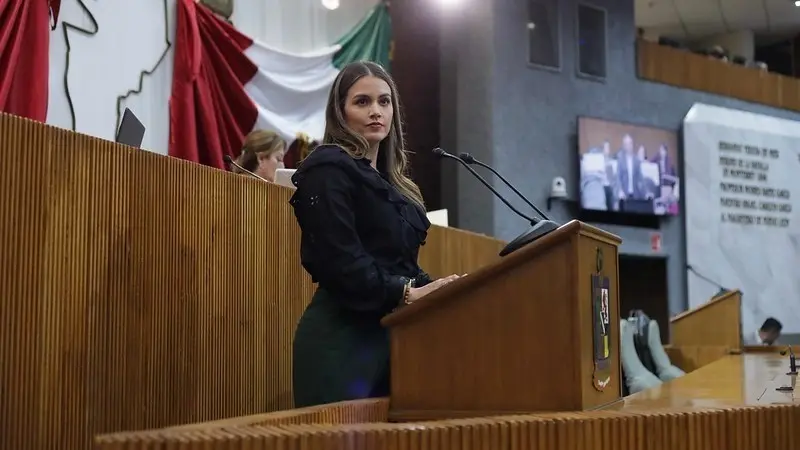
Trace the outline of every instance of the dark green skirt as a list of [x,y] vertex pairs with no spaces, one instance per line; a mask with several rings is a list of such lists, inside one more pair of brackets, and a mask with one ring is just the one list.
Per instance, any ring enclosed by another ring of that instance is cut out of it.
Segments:
[[343,309],[332,294],[319,287],[301,318],[295,332],[293,347],[293,389],[296,408],[348,400],[389,396],[389,349],[388,332],[380,324],[381,315],[373,313],[362,313]]

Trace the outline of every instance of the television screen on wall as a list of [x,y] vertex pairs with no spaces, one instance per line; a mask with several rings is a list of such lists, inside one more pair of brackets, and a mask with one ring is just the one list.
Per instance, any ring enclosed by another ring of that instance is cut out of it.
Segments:
[[677,215],[679,211],[680,193],[680,176],[677,155],[678,136],[676,131],[580,116],[578,123],[578,135],[580,159],[580,203],[582,209],[588,210],[653,215]]

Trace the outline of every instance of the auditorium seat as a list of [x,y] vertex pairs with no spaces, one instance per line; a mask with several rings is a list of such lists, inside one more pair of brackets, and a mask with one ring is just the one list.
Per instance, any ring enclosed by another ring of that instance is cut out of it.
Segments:
[[656,373],[662,381],[668,381],[685,375],[685,372],[672,364],[664,349],[660,335],[660,329],[656,320],[651,320],[648,325],[648,342],[650,353],[656,368]]
[[661,380],[644,366],[638,356],[635,348],[633,332],[633,325],[624,319],[620,319],[620,351],[625,381],[629,393],[632,394],[663,384]]

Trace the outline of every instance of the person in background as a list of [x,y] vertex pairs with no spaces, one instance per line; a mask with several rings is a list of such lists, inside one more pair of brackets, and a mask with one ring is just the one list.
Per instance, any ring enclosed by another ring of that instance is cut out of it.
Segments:
[[582,208],[590,210],[595,210],[602,211],[607,209],[607,195],[606,191],[608,182],[606,176],[605,163],[597,167],[597,158],[600,157],[600,161],[606,160],[602,155],[602,150],[596,146],[588,150],[585,154],[581,155],[580,168],[580,200]]
[[781,322],[774,318],[770,317],[765,320],[760,329],[751,336],[751,337],[744,339],[744,345],[763,345],[767,346],[776,345],[777,340],[780,336],[782,330],[782,326]]
[[404,142],[399,100],[394,81],[379,64],[363,61],[349,64],[337,75],[330,92],[326,109],[326,126],[322,143],[301,162],[292,179],[297,189],[290,201],[301,232],[300,261],[318,287],[296,328],[293,346],[293,385],[295,408],[354,399],[389,396],[389,342],[387,330],[380,323],[382,317],[399,307],[415,302],[459,277],[455,275],[433,281],[417,264],[419,248],[424,244],[429,226],[419,188],[408,176],[408,158]]
[[618,179],[615,167],[611,153],[611,145],[609,141],[605,139],[602,149],[605,161],[605,170],[606,178],[604,183],[604,187],[606,195],[607,211],[618,211],[619,207],[618,190]]
[[640,145],[637,151],[637,159],[641,162],[647,161],[646,150],[644,146],[645,145]]
[[624,134],[622,141],[622,148],[618,153],[618,162],[617,171],[619,188],[618,193],[620,200],[633,199],[644,199],[642,182],[641,161],[635,156],[633,140],[629,134]]
[[659,181],[658,179],[652,179],[644,174],[644,171],[641,169],[642,165],[648,163],[647,153],[644,145],[639,145],[636,155],[642,175],[641,178],[641,194],[643,199],[652,200],[660,196]]
[[679,211],[677,185],[677,173],[673,162],[669,154],[667,145],[663,142],[659,147],[658,152],[650,161],[657,164],[659,168],[660,180],[660,195],[664,201],[669,214],[678,214]]
[[[284,167],[283,162],[286,144],[277,133],[271,131],[261,130],[255,130],[248,134],[245,139],[241,153],[235,160],[238,165],[264,179],[270,182],[274,182],[277,169]],[[239,174],[248,175],[233,164],[232,171]]]
[[659,171],[661,178],[661,186],[669,186],[671,187],[675,185],[674,177],[676,176],[675,168],[669,155],[667,145],[662,143],[659,147],[657,154],[650,160],[659,166]]

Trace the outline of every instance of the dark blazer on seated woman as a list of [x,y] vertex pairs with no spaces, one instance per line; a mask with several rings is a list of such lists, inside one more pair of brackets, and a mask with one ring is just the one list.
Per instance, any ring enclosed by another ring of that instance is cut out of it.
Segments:
[[430,278],[417,264],[419,248],[424,244],[430,224],[424,211],[401,195],[366,158],[356,159],[336,145],[322,145],[314,150],[292,177],[297,189],[290,201],[302,232],[301,263],[319,286],[297,327],[293,349],[295,408],[352,399],[386,396],[389,392],[389,346],[387,330],[380,325],[380,319],[400,304],[409,281],[413,278],[416,288],[430,283]]

